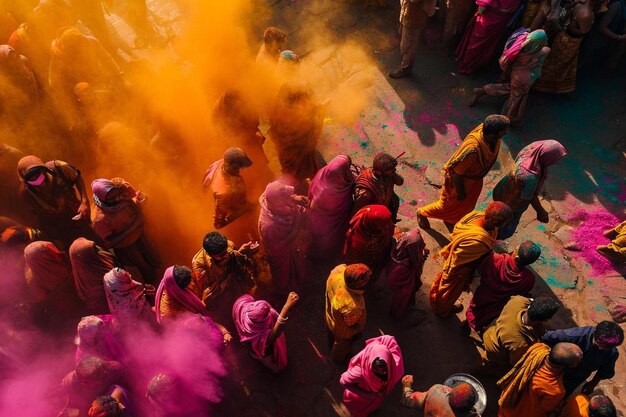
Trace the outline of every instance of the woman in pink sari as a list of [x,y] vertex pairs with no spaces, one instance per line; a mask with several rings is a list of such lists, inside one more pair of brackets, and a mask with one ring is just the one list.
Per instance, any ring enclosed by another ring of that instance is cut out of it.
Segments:
[[344,242],[353,202],[352,196],[354,181],[354,176],[351,171],[351,159],[348,155],[340,154],[317,172],[310,185],[308,195],[311,205],[309,212],[309,228],[311,235],[311,247],[309,253],[319,259],[338,258]]
[[379,408],[385,396],[389,394],[397,383],[402,378],[404,371],[404,365],[401,350],[393,336],[386,335],[367,340],[365,348],[351,359],[347,371],[343,373],[340,379],[340,383],[344,388],[343,401],[353,417],[366,417]]
[[109,309],[103,282],[104,275],[116,266],[119,266],[119,262],[112,253],[100,247],[93,242],[84,238],[79,238],[74,241],[70,247],[69,254],[74,276],[74,283],[78,296],[86,305],[90,314],[109,314]]
[[[200,315],[207,321],[211,320],[207,308],[191,289],[188,288],[192,278],[190,269],[183,266],[175,265],[166,269],[162,280],[157,290],[155,300],[155,308],[157,320],[160,324],[167,322],[172,322],[181,317],[184,317],[190,313]],[[222,334],[224,343],[228,343],[232,340],[232,336],[228,330],[219,323],[213,322]]]
[[506,30],[507,25],[520,5],[522,0],[476,0],[478,9],[465,31],[464,35],[456,51],[456,56],[458,63],[458,72],[462,74],[471,74],[477,71],[481,67],[489,63],[497,52],[500,45],[500,41]]
[[122,348],[115,330],[116,323],[113,315],[107,315],[93,316],[82,317],[77,327],[77,334],[75,339],[76,349],[75,358],[77,364],[83,357],[95,356],[107,360],[122,362],[123,353]]
[[123,269],[119,268],[115,268],[104,275],[104,286],[110,312],[121,324],[135,324],[139,321],[154,322],[154,315],[145,293],[150,293],[154,294],[154,287],[134,281],[129,273]]
[[307,242],[306,225],[308,212],[307,207],[309,203],[308,198],[294,194],[294,187],[276,181],[267,185],[266,190],[260,198],[261,210],[258,223],[262,243],[268,255],[274,291],[280,294],[285,294],[296,288],[302,280]]
[[423,265],[427,258],[429,253],[418,229],[415,229],[410,231],[401,233],[395,236],[390,258],[386,270],[387,281],[393,292],[391,314],[394,319],[400,319],[404,317],[409,306],[415,304],[415,292],[422,286],[421,276],[423,269]]
[[299,297],[295,292],[291,292],[280,314],[267,302],[262,300],[255,301],[253,297],[246,294],[235,301],[232,313],[234,322],[242,343],[247,343],[250,354],[276,374],[287,366],[287,349],[285,336],[282,329],[288,318],[289,310],[298,302]]

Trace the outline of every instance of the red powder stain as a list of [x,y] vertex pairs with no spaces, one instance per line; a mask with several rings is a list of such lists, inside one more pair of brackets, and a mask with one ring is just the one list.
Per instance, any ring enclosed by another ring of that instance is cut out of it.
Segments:
[[611,262],[600,254],[595,249],[597,245],[607,245],[610,241],[602,235],[603,232],[616,226],[620,221],[617,217],[603,209],[596,209],[590,211],[584,210],[580,210],[574,213],[568,220],[572,222],[580,222],[574,229],[572,235],[575,242],[582,248],[582,252],[573,252],[573,255],[583,258],[592,268],[595,273],[601,275],[616,271]]

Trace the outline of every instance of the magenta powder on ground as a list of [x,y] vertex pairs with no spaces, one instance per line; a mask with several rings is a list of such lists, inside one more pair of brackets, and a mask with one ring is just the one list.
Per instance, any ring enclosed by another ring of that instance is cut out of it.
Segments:
[[595,273],[601,275],[615,271],[611,261],[598,253],[595,248],[599,245],[606,245],[611,241],[603,236],[603,232],[612,228],[619,224],[620,220],[612,214],[602,209],[588,210],[579,210],[567,219],[571,222],[578,222],[578,225],[573,227],[572,237],[577,244],[581,248],[581,252],[574,252],[575,256],[577,255],[583,258],[592,268]]

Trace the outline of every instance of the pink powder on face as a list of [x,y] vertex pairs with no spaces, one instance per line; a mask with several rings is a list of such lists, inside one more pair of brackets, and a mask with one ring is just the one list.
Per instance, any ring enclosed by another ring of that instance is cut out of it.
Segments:
[[603,232],[612,228],[619,224],[620,220],[612,214],[602,209],[588,210],[579,210],[567,220],[571,222],[580,222],[574,228],[572,235],[575,242],[582,248],[582,252],[574,252],[573,255],[583,258],[592,268],[595,273],[600,275],[608,273],[614,272],[614,268],[611,262],[606,258],[598,253],[595,248],[599,245],[606,245],[611,241],[602,235]]

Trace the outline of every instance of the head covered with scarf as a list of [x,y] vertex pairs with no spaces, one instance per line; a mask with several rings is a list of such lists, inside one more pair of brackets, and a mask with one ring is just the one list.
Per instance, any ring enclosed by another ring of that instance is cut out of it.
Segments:
[[555,140],[543,140],[533,142],[521,150],[518,154],[515,161],[516,165],[533,174],[544,177],[548,167],[554,165],[567,155],[567,151],[562,144]]

